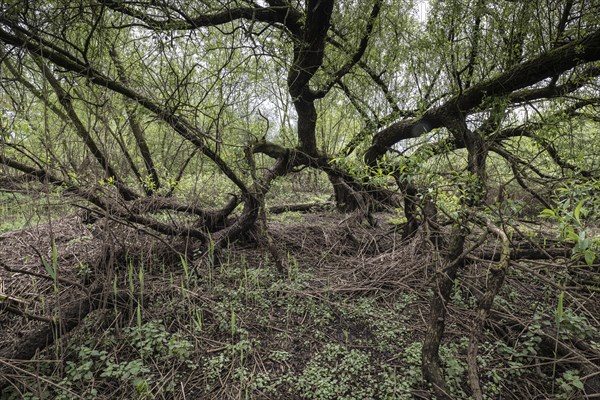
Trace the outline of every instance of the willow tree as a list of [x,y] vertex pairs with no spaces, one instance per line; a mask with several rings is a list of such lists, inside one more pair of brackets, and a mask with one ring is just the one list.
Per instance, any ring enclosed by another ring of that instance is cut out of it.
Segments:
[[[478,212],[488,201],[488,166],[491,155],[504,160],[515,180],[543,204],[547,197],[536,193],[542,179],[549,183],[566,172],[585,180],[596,173],[562,152],[548,132],[563,123],[595,117],[588,112],[597,106],[600,50],[600,10],[596,1],[503,1],[490,4],[481,0],[433,1],[423,5],[401,0],[335,1],[331,0],[179,1],[54,0],[50,1],[3,1],[0,6],[0,52],[2,75],[2,145],[0,157],[4,175],[47,182],[88,203],[91,210],[168,235],[196,238],[199,247],[222,246],[260,223],[265,197],[273,180],[306,167],[326,172],[341,209],[357,209],[366,214],[378,203],[394,204],[393,193],[375,184],[378,177],[393,178],[404,197],[405,237],[412,237],[422,222],[435,216],[436,200],[428,195],[417,177],[437,159],[452,156],[464,162],[457,181],[460,206],[449,241],[438,249],[442,254],[423,355],[423,371],[442,399],[446,393],[437,350],[444,330],[445,308],[458,270],[468,250],[464,245],[474,223],[504,239],[502,231]],[[223,194],[216,209],[197,202],[198,191],[178,191],[181,180],[211,172],[226,181],[232,195]],[[531,148],[548,156],[552,172],[541,171],[526,157]],[[188,224],[167,223],[155,216],[163,209],[186,214]],[[503,279],[500,272],[482,307],[482,319]],[[515,145],[517,137],[527,142],[527,150]],[[536,174],[536,189],[528,180]]]

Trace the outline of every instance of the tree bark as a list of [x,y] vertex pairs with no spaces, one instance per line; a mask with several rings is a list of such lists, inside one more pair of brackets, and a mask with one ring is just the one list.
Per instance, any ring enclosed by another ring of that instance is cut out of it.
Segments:
[[486,290],[480,302],[476,318],[473,324],[470,335],[467,358],[468,360],[468,371],[469,381],[474,400],[483,400],[483,394],[480,383],[478,371],[477,360],[479,336],[488,317],[495,298],[502,286],[510,263],[510,257],[511,251],[510,246],[510,242],[506,234],[502,230],[495,226],[491,222],[487,222],[488,229],[499,237],[502,245],[499,262],[490,268],[490,276]]
[[463,265],[465,256],[473,249],[465,250],[465,241],[468,234],[467,224],[471,216],[470,214],[472,209],[482,204],[485,198],[485,189],[487,148],[481,136],[468,130],[463,120],[451,122],[451,125],[460,129],[456,134],[464,138],[468,154],[468,170],[471,175],[467,180],[461,199],[461,220],[456,222],[451,233],[449,249],[444,262],[438,270],[435,277],[435,290],[431,301],[430,314],[427,324],[427,331],[423,346],[422,361],[422,370],[424,378],[433,385],[436,396],[441,399],[450,399],[446,383],[443,375],[439,353],[439,349],[445,328],[446,306],[450,300],[455,279],[457,279],[459,268]]
[[422,370],[424,378],[433,385],[436,396],[440,399],[451,399],[443,374],[439,354],[439,349],[445,328],[445,320],[447,312],[447,304],[450,298],[458,270],[463,263],[464,242],[467,234],[466,229],[461,224],[456,224],[452,231],[448,254],[445,258],[446,262],[439,267],[436,273],[434,292],[430,305],[430,311],[427,323],[427,330],[422,349]]

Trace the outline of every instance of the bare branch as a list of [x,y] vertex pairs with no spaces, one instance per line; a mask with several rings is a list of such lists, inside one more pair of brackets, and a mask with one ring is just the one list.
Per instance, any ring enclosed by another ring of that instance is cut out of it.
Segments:
[[312,94],[314,98],[323,98],[331,89],[334,85],[341,81],[341,80],[362,58],[368,46],[370,36],[371,36],[375,22],[381,10],[382,0],[376,0],[368,19],[364,34],[355,52],[349,60],[337,71],[333,75],[330,79],[329,83],[324,86],[326,87]]
[[187,17],[183,20],[173,20],[168,16],[161,21],[149,16],[146,12],[133,7],[128,6],[126,2],[110,0],[104,0],[104,5],[113,10],[132,17],[143,22],[150,29],[158,31],[183,30],[193,30],[202,27],[216,26],[228,23],[240,19],[262,22],[270,24],[280,24],[285,27],[291,32],[295,34],[299,33],[301,29],[301,15],[298,11],[287,5],[283,5],[268,7],[241,7],[228,9],[224,11],[211,14],[205,14],[194,17]]

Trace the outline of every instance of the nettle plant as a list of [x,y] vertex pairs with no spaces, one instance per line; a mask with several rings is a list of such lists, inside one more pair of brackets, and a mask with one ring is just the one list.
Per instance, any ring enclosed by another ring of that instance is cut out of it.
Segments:
[[583,259],[588,266],[593,265],[600,249],[600,238],[591,233],[591,226],[599,220],[600,214],[600,199],[593,195],[600,190],[600,181],[593,180],[585,183],[577,183],[557,189],[555,208],[542,210],[540,216],[557,223],[562,239],[574,242],[573,253],[573,260]]

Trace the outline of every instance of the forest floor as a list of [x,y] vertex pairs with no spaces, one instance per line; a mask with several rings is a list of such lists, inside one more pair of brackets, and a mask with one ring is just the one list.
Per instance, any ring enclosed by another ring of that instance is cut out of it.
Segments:
[[[392,214],[377,214],[378,226],[365,226],[354,218],[331,212],[274,214],[269,221],[269,230],[284,259],[285,271],[277,270],[270,254],[250,237],[233,244],[219,255],[207,254],[188,260],[176,254],[191,244],[171,242],[103,220],[87,225],[81,212],[45,224],[0,235],[0,380],[0,399],[432,399],[432,391],[421,382],[420,359],[437,259],[425,232],[404,243]],[[600,370],[599,273],[597,267],[574,266],[569,257],[546,260],[515,260],[484,331],[479,336],[479,374],[486,399],[598,398]],[[460,273],[448,311],[447,327],[440,353],[452,398],[469,399],[466,358],[469,335],[490,264],[475,253]],[[529,226],[529,237],[540,239],[546,228]],[[491,242],[481,252],[495,251]]]

